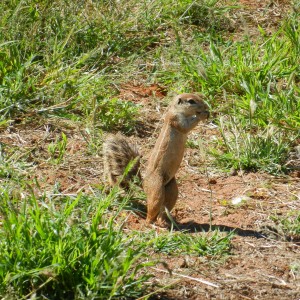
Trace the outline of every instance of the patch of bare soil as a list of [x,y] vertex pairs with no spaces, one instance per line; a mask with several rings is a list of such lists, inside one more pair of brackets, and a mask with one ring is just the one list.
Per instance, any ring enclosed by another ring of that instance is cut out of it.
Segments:
[[[68,194],[77,193],[81,191],[88,191],[90,186],[94,184],[99,184],[99,178],[102,178],[102,159],[101,154],[92,156],[89,149],[83,133],[72,124],[70,128],[67,128],[67,124],[62,124],[56,119],[50,120],[48,119],[46,124],[44,119],[39,119],[35,124],[17,125],[19,126],[9,128],[5,131],[0,133],[0,142],[5,152],[12,148],[14,153],[12,157],[16,159],[26,160],[27,164],[27,177],[38,180],[39,186],[39,190],[43,192]],[[55,158],[51,157],[50,153],[48,149],[49,145],[58,141],[61,137],[63,131],[67,137],[67,144],[65,153],[60,163],[55,163]],[[55,185],[55,191],[52,190]]]
[[165,89],[157,84],[152,84],[145,86],[146,85],[136,84],[130,84],[126,83],[128,84],[123,84],[120,89],[120,93],[119,98],[122,99],[127,100],[141,104],[146,104],[150,102],[151,104],[153,101],[153,97],[160,99],[164,98],[166,96],[167,92]]
[[283,18],[290,10],[292,4],[290,0],[275,1],[271,0],[264,1],[254,0],[241,0],[233,2],[240,7],[233,12],[232,20],[234,24],[235,32],[232,39],[238,40],[246,35],[251,38],[255,38],[260,33],[259,27],[265,31],[265,34],[270,34],[276,30],[277,30]]
[[[156,282],[165,285],[172,285],[171,289],[154,299],[300,299],[300,273],[293,270],[293,266],[300,265],[300,251],[299,236],[293,241],[286,241],[291,238],[285,235],[269,217],[273,215],[285,216],[289,213],[300,209],[300,189],[299,180],[292,178],[281,179],[262,174],[248,174],[240,176],[219,176],[213,180],[207,178],[205,174],[195,174],[190,177],[191,171],[188,166],[184,166],[181,170],[179,178],[180,184],[180,198],[174,210],[173,214],[180,229],[190,232],[210,231],[210,213],[212,217],[212,229],[227,232],[235,229],[236,235],[232,241],[231,253],[224,263],[220,262],[214,262],[209,258],[184,256],[180,257],[163,256],[159,258],[166,263],[173,272],[173,276],[162,271],[166,269],[162,265],[160,271],[155,270]],[[142,230],[145,225],[142,219],[132,216],[127,227]],[[237,206],[231,204],[232,199],[245,195],[249,197],[246,203]],[[199,278],[218,286],[217,288],[198,282]],[[181,275],[193,277],[186,279]]]

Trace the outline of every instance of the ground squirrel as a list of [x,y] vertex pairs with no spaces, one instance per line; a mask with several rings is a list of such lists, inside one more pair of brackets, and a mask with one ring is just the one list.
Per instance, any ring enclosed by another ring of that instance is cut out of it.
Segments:
[[[199,95],[185,93],[175,97],[168,108],[164,119],[164,123],[148,162],[143,183],[143,188],[147,197],[147,222],[151,223],[157,220],[159,224],[166,223],[166,218],[165,209],[171,210],[175,205],[178,195],[178,189],[175,176],[183,157],[188,132],[192,130],[201,120],[206,120],[209,116],[209,111],[208,106]],[[134,146],[130,145],[124,137],[117,135],[107,139],[104,144],[104,158],[105,166],[104,171],[111,185],[115,185],[123,173],[127,165],[131,160],[135,159],[133,167],[120,184],[126,186],[131,177],[136,174],[140,164],[140,155]]]

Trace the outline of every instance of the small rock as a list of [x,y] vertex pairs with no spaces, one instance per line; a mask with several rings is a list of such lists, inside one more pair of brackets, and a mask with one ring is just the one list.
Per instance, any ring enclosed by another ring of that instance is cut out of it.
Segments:
[[209,181],[209,184],[216,184],[217,182],[217,180],[213,178],[209,179],[208,183]]
[[179,268],[188,268],[188,264],[185,258],[179,258],[178,263]]
[[243,195],[239,196],[238,196],[232,199],[231,203],[234,205],[238,205],[243,204],[251,200],[251,198],[247,196]]
[[236,170],[233,166],[230,170],[230,174],[229,172],[230,176],[234,176],[238,175],[238,173],[237,168]]
[[295,147],[295,150],[297,158],[300,159],[300,145],[299,145]]

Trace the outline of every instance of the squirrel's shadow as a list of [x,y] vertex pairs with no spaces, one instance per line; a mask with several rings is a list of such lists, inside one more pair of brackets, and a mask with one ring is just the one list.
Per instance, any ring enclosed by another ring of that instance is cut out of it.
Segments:
[[292,235],[281,233],[277,229],[273,227],[268,225],[262,226],[260,231],[251,230],[243,229],[236,227],[232,227],[224,225],[220,225],[200,224],[193,221],[185,223],[177,223],[172,230],[176,231],[180,231],[189,233],[200,232],[205,232],[217,230],[221,232],[225,232],[230,233],[232,232],[239,236],[244,237],[253,237],[259,239],[279,240],[286,242],[291,242],[297,245],[300,245],[300,235]]
[[[267,238],[267,235],[259,231],[243,229],[236,227],[232,227],[224,225],[212,225],[204,223],[202,224],[193,221],[182,223],[175,221],[175,225],[173,227],[173,231],[180,231],[188,233],[202,232],[206,232],[213,231],[217,230],[221,232],[225,232],[229,233],[233,232],[238,235],[244,237],[254,237],[259,239],[262,238]],[[139,201],[132,201],[131,204],[131,208],[133,208],[138,216],[145,219],[147,209],[145,204]]]
[[233,232],[238,235],[240,236],[247,237],[266,238],[266,236],[260,232],[259,231],[251,230],[247,230],[236,227],[232,227],[224,225],[220,225],[200,224],[196,222],[192,221],[190,222],[182,223],[178,223],[174,226],[173,230],[178,231],[182,231],[190,233],[199,232],[205,232],[217,230],[221,232],[229,232],[227,233]]
[[[198,223],[193,221],[189,222],[183,223],[178,222],[173,226],[173,230],[176,231],[181,231],[186,233],[205,232],[213,231],[217,230],[221,232],[225,232],[229,233],[233,232],[238,235],[244,237],[266,238],[267,236],[261,232],[253,230],[249,230],[243,229],[236,227],[232,227],[224,225],[212,225],[203,223],[203,224]],[[141,218],[145,219],[146,215],[146,208],[144,204],[137,201],[137,202],[134,203],[134,209],[137,215]]]

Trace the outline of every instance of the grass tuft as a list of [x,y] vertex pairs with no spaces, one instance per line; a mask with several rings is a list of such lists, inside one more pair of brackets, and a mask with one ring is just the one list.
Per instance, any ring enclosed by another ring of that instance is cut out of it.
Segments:
[[140,270],[148,266],[141,247],[130,238],[124,236],[120,228],[115,226],[114,220],[120,208],[111,216],[106,215],[115,195],[111,194],[105,198],[101,194],[94,198],[79,194],[76,198],[66,197],[44,197],[37,198],[32,192],[23,199],[12,198],[5,190],[1,194],[1,211],[2,225],[0,231],[1,240],[0,245],[0,259],[1,263],[0,280],[0,294],[5,295],[12,292],[19,297],[27,298],[34,294],[38,297],[51,297],[51,299],[74,298],[83,299],[92,295],[107,299],[119,297],[135,297],[141,294],[144,288],[144,282],[150,277]]

